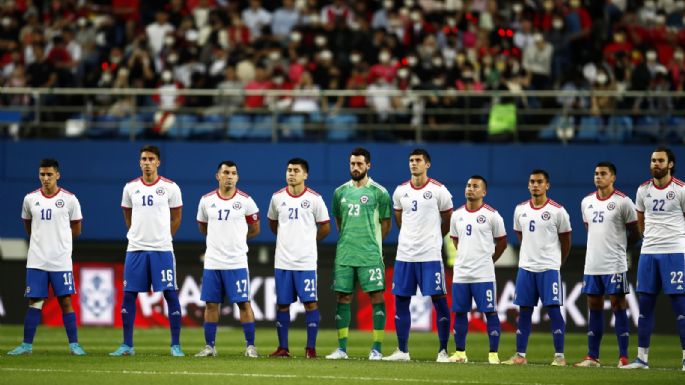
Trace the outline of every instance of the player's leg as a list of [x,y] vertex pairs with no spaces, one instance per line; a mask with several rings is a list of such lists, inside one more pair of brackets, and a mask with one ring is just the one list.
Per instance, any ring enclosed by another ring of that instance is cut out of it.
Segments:
[[220,270],[203,269],[203,273],[201,291],[201,300],[205,302],[204,321],[204,329],[205,347],[194,356],[199,357],[213,357],[217,355],[215,346],[217,329],[220,316],[220,305],[223,301],[223,283]]
[[605,287],[603,283],[602,275],[591,275],[585,274],[583,277],[583,284],[582,293],[586,294],[588,307],[588,352],[583,360],[573,365],[576,367],[599,367],[599,350],[604,330],[604,301]]
[[478,310],[486,315],[487,329],[489,340],[489,349],[488,362],[491,364],[500,364],[498,352],[501,330],[499,318],[497,313],[496,300],[496,282],[483,282],[470,284],[472,288],[472,294]]
[[407,361],[411,359],[408,352],[408,342],[411,325],[411,319],[410,308],[411,296],[416,295],[417,280],[415,268],[417,263],[412,262],[396,261],[394,268],[392,291],[395,297],[395,323],[398,346],[397,350],[390,355],[384,358],[384,360],[393,361]]
[[554,359],[552,363],[553,366],[566,366],[566,362],[564,354],[565,323],[559,307],[563,305],[563,289],[559,270],[548,270],[540,273],[536,273],[537,283],[540,289],[542,303],[545,307],[550,318],[551,330],[555,352]]
[[316,358],[316,342],[320,320],[320,314],[318,308],[318,298],[317,287],[318,287],[316,270],[308,270],[306,271],[298,271],[294,272],[295,280],[294,280],[296,292],[300,300],[304,305],[305,309],[305,318],[307,334],[307,340],[305,348],[305,358]]
[[52,272],[49,275],[50,282],[61,309],[64,328],[68,339],[70,352],[74,355],[85,355],[85,352],[78,342],[77,320],[72,303],[71,295],[75,293],[75,283],[73,279],[73,273],[70,271]]
[[533,307],[537,305],[539,298],[539,293],[535,278],[535,274],[519,267],[517,274],[515,289],[515,297],[514,304],[519,305],[519,316],[516,334],[516,353],[510,359],[501,363],[511,365],[527,364],[526,354],[529,338],[532,328],[532,317]]
[[325,357],[328,359],[348,359],[346,351],[348,339],[350,322],[351,322],[351,305],[355,284],[355,268],[350,266],[336,264],[334,267],[334,280],[333,289],[336,293],[336,314],[335,318],[338,337],[338,348],[333,352]]
[[629,292],[629,286],[626,272],[610,275],[610,278],[605,278],[604,283],[610,298],[612,312],[615,320],[615,333],[617,337],[619,352],[619,361],[618,366],[620,367],[628,364],[628,349],[630,333],[629,321],[627,315],[627,307],[626,296]]
[[277,300],[276,329],[278,340],[278,346],[276,350],[270,354],[270,357],[290,357],[288,337],[290,321],[290,304],[296,301],[296,292],[294,280],[294,272],[290,270],[279,269],[275,269],[275,277]]
[[649,350],[651,335],[654,325],[654,311],[656,304],[657,294],[661,289],[661,280],[659,274],[659,268],[657,264],[657,254],[641,254],[638,262],[637,281],[637,286],[636,290],[639,298],[638,339],[638,355],[636,360],[632,363],[621,368],[626,369],[645,369],[649,368],[648,363]]
[[125,257],[124,274],[124,290],[121,310],[123,337],[123,342],[118,349],[109,354],[113,356],[124,356],[135,355],[133,337],[134,324],[137,308],[136,303],[138,292],[148,292],[150,285],[150,273],[149,256],[147,252],[127,252]]
[[384,299],[385,279],[385,266],[381,260],[377,265],[360,267],[356,268],[356,276],[360,283],[361,289],[369,295],[372,306],[373,330],[373,343],[369,355],[369,360],[378,360],[382,359],[382,345],[384,337],[386,318],[386,312]]
[[240,320],[243,330],[246,343],[246,349],[244,355],[251,358],[257,358],[258,356],[257,350],[255,346],[255,322],[254,313],[250,301],[236,303],[239,309]]
[[180,357],[185,355],[182,351],[180,345],[180,337],[182,313],[178,293],[175,257],[172,251],[156,251],[149,252],[151,277],[153,291],[162,291],[167,304],[169,322],[170,324],[171,347],[170,351],[172,356]]
[[223,294],[229,298],[230,303],[237,304],[239,311],[239,316],[246,343],[245,357],[253,358],[259,357],[255,345],[255,320],[250,301],[251,295],[249,273],[248,268],[238,268],[240,269],[222,270],[221,273],[223,290]]
[[307,340],[305,350],[305,358],[316,358],[316,341],[317,339],[320,321],[320,313],[318,307],[318,301],[304,302],[305,312],[305,320],[307,328]]
[[664,255],[659,262],[661,276],[661,280],[663,284],[664,293],[669,295],[674,313],[676,317],[678,334],[680,338],[682,353],[682,367],[685,372],[685,254],[680,253]]
[[31,354],[33,341],[36,333],[37,328],[41,321],[42,307],[45,299],[48,295],[48,272],[35,269],[27,269],[26,276],[26,284],[25,295],[28,299],[28,308],[24,320],[24,332],[22,344],[18,346],[14,349],[8,352],[9,355],[18,355]]
[[441,261],[420,262],[421,270],[419,276],[419,285],[423,294],[431,296],[432,301],[436,314],[436,328],[438,332],[439,344],[437,362],[448,362],[447,347],[450,331],[450,314],[446,294],[444,267]]
[[468,329],[468,315],[472,306],[472,301],[471,284],[467,283],[452,283],[452,310],[454,313],[454,322],[453,327],[454,339],[456,351],[449,359],[451,362],[464,363],[468,362],[466,354],[466,340]]

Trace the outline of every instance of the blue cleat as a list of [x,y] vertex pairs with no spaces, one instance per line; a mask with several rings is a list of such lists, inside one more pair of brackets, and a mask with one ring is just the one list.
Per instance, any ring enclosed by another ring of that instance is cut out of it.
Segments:
[[184,357],[185,355],[183,351],[181,349],[180,345],[172,345],[170,351],[172,356],[177,357]]
[[640,359],[641,358],[636,358],[633,362],[633,363],[620,367],[622,369],[649,369],[649,367],[648,363]]
[[87,355],[86,354],[86,353],[79,343],[70,343],[69,346],[70,351],[72,355],[81,356]]
[[18,346],[6,354],[13,356],[28,355],[32,354],[32,344],[26,343],[22,343],[22,344]]
[[135,355],[135,353],[134,348],[129,346],[125,344],[123,344],[115,351],[108,354],[111,356],[131,356]]

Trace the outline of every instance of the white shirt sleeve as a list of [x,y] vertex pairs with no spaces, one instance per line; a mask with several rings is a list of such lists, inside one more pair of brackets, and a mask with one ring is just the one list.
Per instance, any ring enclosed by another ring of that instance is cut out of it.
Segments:
[[330,221],[330,218],[328,213],[327,208],[323,199],[321,196],[318,196],[316,200],[315,215],[315,219],[316,223],[325,223]]
[[439,211],[442,212],[450,210],[453,208],[452,200],[452,196],[448,189],[443,185],[444,186],[441,186],[438,204]]
[[267,218],[274,221],[278,221],[278,208],[277,210],[275,199],[276,201],[276,195],[273,195],[270,202],[269,207],[267,214]]
[[519,210],[520,205],[516,207],[514,214],[513,222],[513,226],[514,230],[518,232],[522,232],[522,230],[519,223],[520,209]]
[[396,210],[402,210],[402,208],[400,200],[399,185],[395,190],[392,197],[393,203],[393,209]]
[[81,209],[80,203],[76,197],[77,196],[72,196],[72,203],[70,208],[69,215],[70,221],[79,221],[83,219]]
[[457,211],[454,211],[451,216],[450,221],[450,237],[459,239],[458,238],[457,219],[456,220]]
[[[258,214],[259,210],[254,200],[250,197],[248,197],[246,201],[245,215],[246,217],[253,216],[256,214]],[[253,221],[257,219],[258,217],[253,217]]]
[[560,234],[564,233],[571,232],[572,230],[570,222],[570,218],[568,212],[564,209],[566,208],[561,207],[559,210],[557,217],[557,225],[558,233]]
[[493,236],[494,238],[498,238],[505,237],[506,235],[506,231],[503,219],[501,215],[497,212],[496,211],[492,217],[492,224],[491,222]]
[[583,199],[580,206],[582,217],[583,222],[586,224],[588,223],[588,220],[585,213],[586,198],[584,199]]
[[128,183],[124,188],[123,190],[121,206],[127,208],[132,208],[132,203],[130,195],[128,189]]
[[635,204],[636,204],[637,211],[644,213],[645,209],[643,199],[643,190],[640,186],[637,191]]
[[201,198],[198,205],[198,209],[197,213],[196,218],[197,221],[203,223],[208,223],[208,217],[205,206],[205,197]]
[[32,215],[30,210],[30,206],[29,197],[28,195],[24,198],[22,206],[22,211],[21,215],[22,219],[28,220],[32,219]]
[[635,207],[632,201],[627,197],[625,197],[623,207],[625,222],[625,224],[633,223],[637,221],[637,213],[635,209]]
[[178,208],[183,206],[182,197],[180,188],[177,184],[173,183],[175,184],[171,184],[169,200],[169,207],[173,209],[174,208]]

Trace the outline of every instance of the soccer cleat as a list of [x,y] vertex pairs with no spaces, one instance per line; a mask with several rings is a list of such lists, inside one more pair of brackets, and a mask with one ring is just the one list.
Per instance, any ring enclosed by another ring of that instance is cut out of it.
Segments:
[[335,360],[347,359],[349,358],[346,352],[339,348],[330,354],[325,356],[326,359]]
[[278,347],[275,351],[270,354],[269,357],[281,357],[286,358],[290,357],[290,354],[288,349],[280,347]]
[[450,362],[459,363],[467,363],[468,359],[465,351],[456,351],[449,359]]
[[617,367],[620,368],[629,364],[629,361],[627,357],[623,356],[619,358],[619,361]]
[[253,345],[248,345],[246,348],[244,355],[246,357],[253,358],[257,358],[259,357],[258,354],[256,347]]
[[194,355],[196,357],[213,357],[217,356],[217,352],[215,348],[209,345],[206,345],[202,350]]
[[372,349],[369,353],[368,358],[369,360],[374,361],[382,360],[383,356],[382,353],[375,349]]
[[449,355],[445,349],[441,349],[443,350],[440,350],[435,361],[441,363],[445,363],[450,362],[449,359]]
[[[407,352],[402,352],[401,350],[397,349],[390,355],[385,357],[380,358],[384,361],[410,361],[410,354]],[[371,356],[374,351],[373,349],[369,355],[369,360],[372,360]]]
[[87,355],[86,354],[86,353],[79,343],[70,343],[69,346],[70,351],[72,355],[81,356]]
[[183,351],[181,349],[180,345],[172,345],[170,349],[170,354],[175,357],[184,357],[185,355]]
[[134,348],[129,346],[125,344],[122,344],[118,349],[113,352],[109,353],[110,356],[131,356],[135,355],[135,353]]
[[488,356],[488,360],[489,364],[499,364],[501,363],[497,352],[490,352]]
[[516,353],[509,359],[502,362],[500,362],[504,365],[526,365],[527,361],[526,357],[520,355],[520,354]]
[[622,369],[649,369],[649,367],[648,363],[644,361],[639,358],[636,358],[632,363],[619,367]]
[[555,356],[553,360],[550,365],[553,366],[567,366],[567,362],[563,356]]
[[8,355],[15,356],[24,355],[28,355],[32,354],[32,344],[26,343],[22,343],[22,344],[18,346],[12,350],[7,353]]
[[305,358],[312,359],[317,358],[316,349],[314,348],[305,348]]
[[586,356],[583,361],[577,363],[572,366],[576,367],[599,367],[601,366],[599,360],[590,356]]

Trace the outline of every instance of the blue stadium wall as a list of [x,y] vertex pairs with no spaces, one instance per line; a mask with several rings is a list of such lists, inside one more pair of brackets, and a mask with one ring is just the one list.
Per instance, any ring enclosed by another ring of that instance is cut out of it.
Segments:
[[[650,145],[629,146],[508,144],[431,144],[424,146],[431,154],[433,160],[429,175],[445,184],[452,193],[456,207],[462,204],[465,180],[472,174],[481,174],[488,180],[489,188],[486,200],[500,211],[505,220],[511,242],[516,241],[511,231],[513,210],[516,204],[528,198],[527,181],[530,169],[545,168],[551,175],[550,197],[565,206],[570,214],[574,231],[573,243],[581,247],[586,239],[579,208],[581,199],[593,189],[593,169],[597,161],[610,160],[618,166],[618,188],[634,198],[637,186],[649,178],[649,157],[654,147]],[[39,187],[37,169],[40,158],[53,157],[60,161],[62,176],[60,185],[76,194],[81,201],[84,218],[83,240],[122,240],[126,236],[120,206],[122,188],[126,182],[140,175],[138,152],[143,143],[108,141],[17,141],[1,140],[0,147],[0,237],[24,237],[20,219],[21,203],[25,194]],[[183,191],[184,211],[182,225],[175,239],[182,241],[202,241],[195,222],[196,208],[200,197],[216,187],[214,175],[218,162],[227,159],[234,160],[239,166],[239,188],[253,197],[265,218],[271,194],[284,186],[286,161],[293,157],[303,157],[310,162],[310,174],[307,184],[323,195],[329,207],[334,189],[349,178],[347,159],[355,143],[251,143],[229,142],[206,143],[161,142],[162,160],[160,174],[177,182]],[[408,153],[416,146],[412,144],[373,144],[361,144],[372,152],[371,176],[392,192],[396,185],[408,179]],[[274,242],[272,234],[264,227],[256,242]],[[685,146],[674,147],[678,159],[685,159]],[[398,239],[395,228],[388,240],[393,243]],[[338,237],[333,234],[325,242],[333,243]]]

